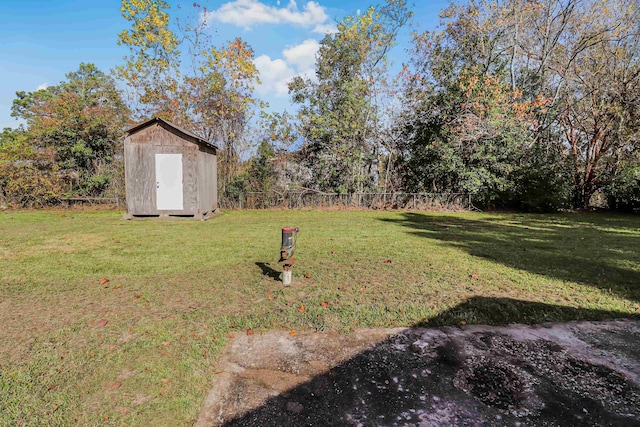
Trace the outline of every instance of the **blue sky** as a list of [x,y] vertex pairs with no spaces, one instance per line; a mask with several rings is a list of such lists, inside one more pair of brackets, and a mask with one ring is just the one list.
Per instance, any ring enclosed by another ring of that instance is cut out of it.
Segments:
[[[0,0],[0,128],[16,126],[20,123],[10,116],[10,109],[17,90],[33,91],[63,81],[66,73],[77,69],[80,62],[92,62],[101,70],[107,72],[121,63],[127,49],[117,46],[117,34],[129,24],[120,15],[120,0],[89,1],[85,0]],[[299,1],[287,0],[251,0],[213,1],[199,0],[199,4],[207,9],[207,19],[217,45],[240,36],[253,47],[263,83],[257,90],[259,96],[270,104],[273,109],[294,111],[289,105],[285,81],[295,75],[312,73],[314,56],[324,32],[333,30],[336,21],[350,14],[355,14],[378,2],[374,0],[340,1],[334,0]],[[439,11],[448,4],[448,0],[418,1],[412,8],[415,14],[415,24],[421,29],[432,29],[437,25]],[[195,16],[193,2],[169,0],[171,18],[188,19]],[[391,54],[397,70],[406,57],[404,50],[408,43],[410,30],[406,29],[399,37],[398,45]]]

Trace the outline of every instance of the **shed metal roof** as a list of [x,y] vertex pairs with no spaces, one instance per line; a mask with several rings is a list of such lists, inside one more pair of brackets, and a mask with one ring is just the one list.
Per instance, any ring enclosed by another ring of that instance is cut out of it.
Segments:
[[217,150],[220,148],[217,145],[209,141],[208,141],[197,135],[170,122],[159,117],[153,117],[153,118],[137,125],[131,128],[126,131],[127,135],[131,135],[155,123],[161,122],[183,134],[197,140],[198,142],[206,145]]

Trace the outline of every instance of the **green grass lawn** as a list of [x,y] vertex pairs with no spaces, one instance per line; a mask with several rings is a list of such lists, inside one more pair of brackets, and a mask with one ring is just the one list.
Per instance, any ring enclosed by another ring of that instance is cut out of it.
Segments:
[[[216,376],[216,359],[225,343],[250,329],[256,334],[269,330],[338,330],[348,333],[351,328],[483,323],[494,324],[612,318],[637,315],[640,305],[640,217],[594,214],[532,215],[508,214],[433,214],[409,212],[281,211],[229,211],[206,222],[182,219],[121,221],[119,211],[29,211],[0,213],[0,425],[181,425],[193,423]],[[285,288],[277,278],[281,226],[300,226],[293,285]]]

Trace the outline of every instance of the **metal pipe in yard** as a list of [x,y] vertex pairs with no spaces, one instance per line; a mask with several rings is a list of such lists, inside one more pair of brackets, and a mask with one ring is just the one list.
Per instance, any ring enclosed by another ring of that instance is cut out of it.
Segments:
[[290,285],[292,281],[292,272],[286,265],[283,271],[282,278],[283,285]]

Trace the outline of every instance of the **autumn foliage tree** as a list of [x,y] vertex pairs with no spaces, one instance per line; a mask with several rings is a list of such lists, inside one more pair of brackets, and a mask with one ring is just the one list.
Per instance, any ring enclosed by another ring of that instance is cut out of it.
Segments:
[[243,152],[247,147],[249,122],[254,113],[254,108],[263,105],[253,94],[255,84],[259,82],[257,70],[253,62],[254,53],[250,46],[239,37],[218,48],[213,46],[202,53],[201,64],[191,76],[185,76],[182,91],[182,102],[184,114],[181,122],[194,128],[207,139],[216,141],[220,144],[222,151],[220,155],[221,164],[219,176],[222,187],[229,183],[238,170]]
[[23,129],[12,130],[7,128],[0,135],[0,204],[21,207],[40,207],[55,203],[64,192],[64,186],[51,150],[38,150],[30,142],[27,132]]
[[[485,181],[504,182],[501,186],[467,186],[466,190],[475,190],[482,199],[525,199],[537,191],[563,196],[565,202],[580,208],[588,206],[595,191],[604,189],[617,172],[616,159],[637,149],[636,103],[628,101],[637,99],[639,79],[638,40],[639,12],[637,3],[613,0],[604,2],[568,0],[528,1],[524,0],[472,1],[465,4],[452,4],[443,12],[441,30],[415,35],[412,61],[406,72],[407,133],[410,143],[406,155],[411,164],[417,164],[424,169],[423,178],[440,170],[439,189],[453,189],[461,182],[459,176],[467,174]],[[464,161],[468,148],[458,129],[464,129],[464,135],[481,135],[482,148],[502,151],[512,142],[518,151],[499,168],[500,161],[479,153],[494,171],[486,176],[487,167],[477,170]],[[469,114],[469,105],[476,105],[475,92],[466,91],[459,84],[468,80],[495,83],[507,97],[495,96],[485,99],[486,115]],[[452,161],[432,156],[439,139],[444,141]],[[502,110],[516,122],[495,123],[496,113]],[[488,138],[487,129],[495,129],[499,138]],[[409,184],[415,185],[415,175],[408,171]],[[512,125],[517,122],[520,130],[511,133]],[[562,199],[550,204],[562,205]]]
[[407,22],[411,15],[403,1],[389,0],[384,6],[371,7],[358,16],[347,16],[338,25],[338,33],[327,34],[321,42],[317,57],[315,79],[296,77],[288,84],[292,100],[298,107],[299,131],[304,140],[304,157],[313,174],[311,185],[318,190],[345,193],[376,189],[379,183],[379,167],[382,148],[379,131],[383,123],[381,119],[381,101],[387,80],[388,52],[394,44],[398,30]]
[[121,14],[130,24],[130,28],[119,33],[119,44],[129,48],[130,54],[125,57],[125,64],[117,68],[117,74],[131,89],[129,101],[139,120],[153,115],[163,117],[216,143],[221,146],[219,184],[223,189],[236,173],[243,151],[247,143],[247,128],[255,107],[262,104],[254,95],[254,85],[259,83],[257,69],[253,63],[254,53],[250,46],[239,37],[218,47],[214,46],[206,20],[202,19],[201,6],[194,3],[196,17],[190,22],[171,24],[168,3],[162,0],[122,0]]
[[66,75],[66,80],[57,85],[33,92],[17,92],[12,108],[12,116],[24,119],[27,125],[26,136],[30,148],[24,153],[32,153],[34,163],[41,163],[45,155],[51,157],[59,174],[66,183],[66,195],[98,196],[103,194],[121,173],[121,139],[128,117],[128,111],[123,102],[112,78],[96,68],[95,65],[82,63],[77,70]]
[[130,54],[125,57],[125,64],[116,67],[116,72],[119,78],[127,82],[127,99],[133,107],[133,112],[139,117],[162,113],[167,120],[173,118],[173,113],[179,110],[178,87],[180,54],[178,37],[169,29],[170,17],[166,10],[170,8],[168,3],[162,0],[122,0],[121,11],[123,18],[131,23],[131,27],[120,32],[118,36],[118,44],[129,48]]

